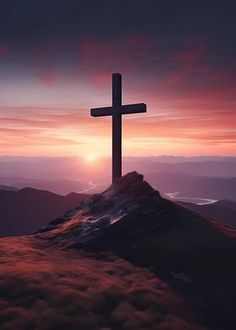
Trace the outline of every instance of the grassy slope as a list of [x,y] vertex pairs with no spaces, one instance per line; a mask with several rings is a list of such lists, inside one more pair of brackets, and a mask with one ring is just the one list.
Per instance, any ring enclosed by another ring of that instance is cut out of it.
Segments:
[[0,239],[0,263],[1,267],[0,278],[0,330],[19,329],[62,330],[66,329],[101,330],[109,329],[118,330],[124,329],[128,330],[145,329],[151,330],[162,329],[181,330],[185,329],[198,330],[205,329],[200,325],[199,316],[195,315],[180,297],[148,269],[136,267],[112,254],[87,254],[74,250],[63,250],[56,247],[47,247],[45,243],[34,238],[19,237]]

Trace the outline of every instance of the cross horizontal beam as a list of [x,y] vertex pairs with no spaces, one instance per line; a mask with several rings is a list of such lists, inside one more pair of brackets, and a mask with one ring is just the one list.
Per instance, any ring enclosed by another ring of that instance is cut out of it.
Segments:
[[147,111],[146,106],[146,104],[142,103],[136,103],[138,104],[122,105],[118,107],[108,107],[96,108],[92,108],[90,112],[91,116],[95,117],[108,116],[112,116],[114,113],[119,114],[128,114],[139,113],[143,113]]

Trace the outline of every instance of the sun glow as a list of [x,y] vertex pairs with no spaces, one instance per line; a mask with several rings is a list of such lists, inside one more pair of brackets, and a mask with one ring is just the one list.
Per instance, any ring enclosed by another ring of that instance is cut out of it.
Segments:
[[92,163],[96,161],[97,159],[97,155],[93,154],[88,154],[85,159],[86,161]]

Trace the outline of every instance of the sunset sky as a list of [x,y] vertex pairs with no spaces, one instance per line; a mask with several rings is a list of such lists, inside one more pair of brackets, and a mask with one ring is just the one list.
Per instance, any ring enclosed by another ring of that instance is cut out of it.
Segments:
[[123,155],[142,156],[167,154],[172,155],[236,155],[236,22],[235,18],[236,6],[234,1],[130,0],[123,1],[103,0],[40,0],[7,0],[1,1],[0,16],[0,155],[23,155],[27,156],[74,155],[90,158],[111,155],[111,118],[94,118],[89,116],[89,108],[111,105],[111,73],[120,72],[123,76],[123,103],[146,103],[149,110],[146,114],[123,116]]

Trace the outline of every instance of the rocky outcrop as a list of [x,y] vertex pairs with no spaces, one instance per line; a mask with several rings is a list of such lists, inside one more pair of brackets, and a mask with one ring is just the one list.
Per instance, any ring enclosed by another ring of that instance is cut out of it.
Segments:
[[100,247],[105,247],[113,245],[121,240],[130,238],[141,235],[149,231],[157,230],[164,225],[163,219],[159,217],[164,211],[162,205],[162,199],[158,191],[155,191],[148,183],[143,180],[143,175],[136,172],[131,172],[119,179],[105,191],[100,194],[94,195],[81,203],[78,208],[67,214],[63,218],[58,218],[45,227],[40,230],[38,237],[51,239],[56,241],[61,240],[66,241],[70,244],[85,248]]

